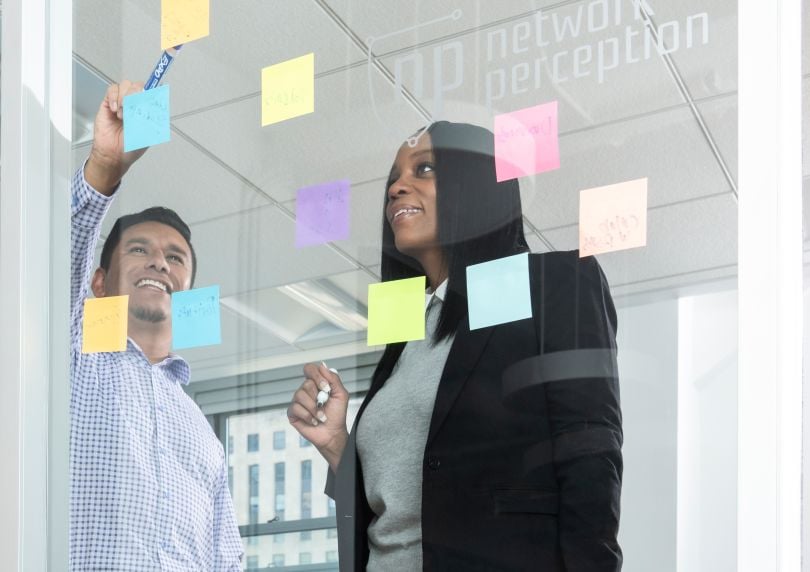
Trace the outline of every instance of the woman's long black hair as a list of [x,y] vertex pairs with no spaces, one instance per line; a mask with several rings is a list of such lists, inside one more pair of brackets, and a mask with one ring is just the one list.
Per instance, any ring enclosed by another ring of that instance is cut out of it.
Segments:
[[[492,132],[475,125],[442,121],[431,124],[429,128],[435,162],[434,169],[437,194],[438,237],[448,269],[448,286],[433,343],[447,338],[456,332],[467,314],[467,295],[466,268],[471,265],[529,251],[524,235],[520,194],[517,179],[497,183],[494,156],[494,138]],[[424,275],[424,271],[417,260],[397,251],[392,230],[385,216],[385,208],[389,200],[387,187],[383,214],[382,257],[381,273],[383,282]]]

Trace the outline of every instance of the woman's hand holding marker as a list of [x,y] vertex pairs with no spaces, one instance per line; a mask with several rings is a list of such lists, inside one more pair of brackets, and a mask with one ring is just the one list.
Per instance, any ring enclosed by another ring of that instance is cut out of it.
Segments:
[[315,446],[335,471],[342,455],[348,436],[346,425],[346,414],[348,406],[348,393],[344,387],[336,370],[322,362],[318,364],[308,363],[304,368],[305,380],[293,396],[293,400],[287,411],[289,421],[301,435]]

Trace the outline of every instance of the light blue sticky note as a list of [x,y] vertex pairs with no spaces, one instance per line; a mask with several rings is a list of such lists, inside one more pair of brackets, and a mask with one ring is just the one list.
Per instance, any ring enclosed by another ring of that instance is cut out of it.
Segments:
[[123,107],[124,137],[124,150],[127,152],[170,141],[170,95],[169,86],[166,85],[124,97]]
[[467,267],[468,312],[471,330],[532,317],[528,253],[524,253]]
[[172,297],[172,325],[173,349],[178,349],[221,344],[220,301],[220,286],[211,286],[185,291],[173,292]]

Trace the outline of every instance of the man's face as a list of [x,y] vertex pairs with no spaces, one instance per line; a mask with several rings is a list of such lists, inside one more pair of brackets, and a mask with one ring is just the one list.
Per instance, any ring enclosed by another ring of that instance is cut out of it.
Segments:
[[156,323],[166,320],[171,316],[171,293],[189,289],[192,275],[192,260],[190,246],[178,231],[166,224],[150,221],[131,226],[122,233],[121,239],[112,254],[108,271],[98,270],[93,280],[93,291],[96,297],[129,295],[129,315],[138,320]]

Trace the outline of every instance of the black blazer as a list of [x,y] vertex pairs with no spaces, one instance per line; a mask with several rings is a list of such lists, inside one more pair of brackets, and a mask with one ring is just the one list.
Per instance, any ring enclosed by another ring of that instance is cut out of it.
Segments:
[[[533,318],[471,331],[466,318],[456,334],[440,380],[423,459],[422,540],[425,570],[522,570],[596,572],[621,570],[622,556],[617,540],[622,469],[622,433],[615,351],[616,315],[604,275],[594,257],[582,258],[575,251],[529,255]],[[340,565],[342,571],[364,570],[368,557],[367,528],[373,516],[365,497],[362,470],[357,457],[355,435],[357,423],[365,407],[388,378],[405,344],[390,344],[380,360],[367,395],[359,411],[336,475],[330,472],[326,491],[336,502]]]

